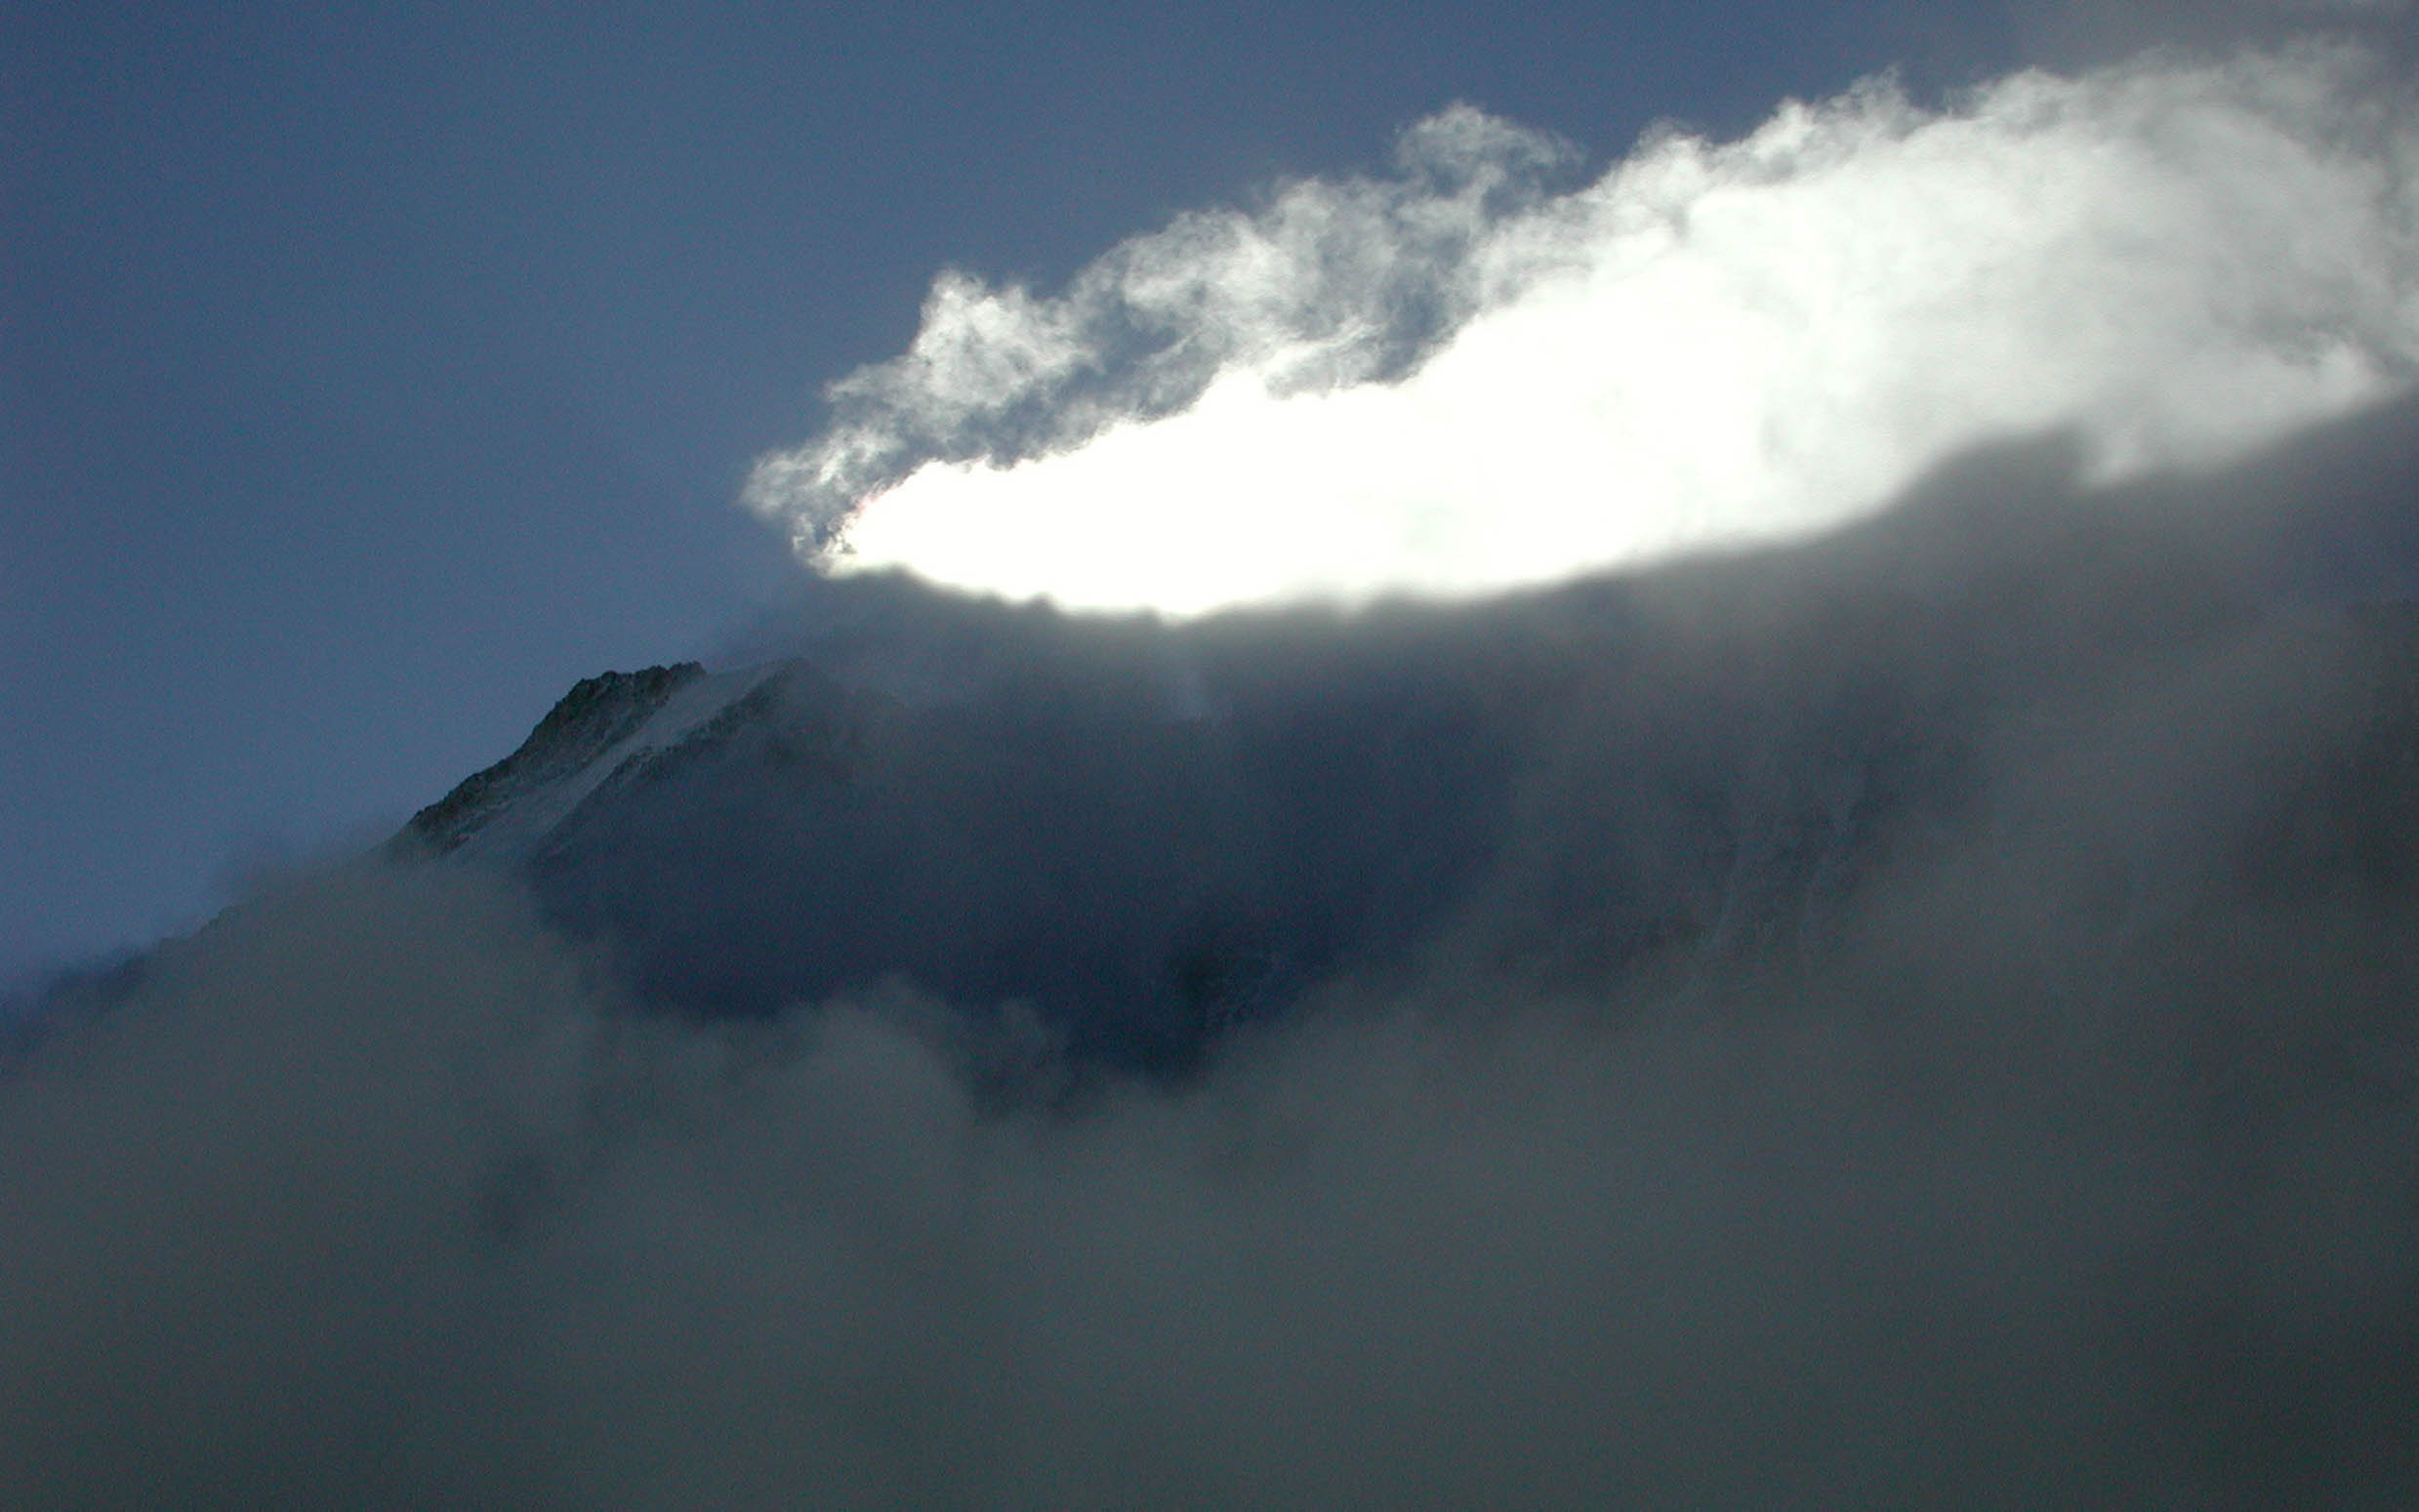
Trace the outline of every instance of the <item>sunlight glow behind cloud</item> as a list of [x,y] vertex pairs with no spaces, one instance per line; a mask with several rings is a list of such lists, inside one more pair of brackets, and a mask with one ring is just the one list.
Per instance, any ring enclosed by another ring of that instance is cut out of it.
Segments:
[[1460,106],[1407,132],[1394,179],[1292,184],[1255,210],[1194,213],[1114,249],[1053,297],[944,273],[910,351],[833,386],[834,425],[812,443],[759,462],[747,500],[789,524],[802,555],[830,571],[904,567],[940,583],[1082,607],[1194,613],[1272,599],[1481,592],[1716,546],[1789,538],[1854,518],[1957,449],[2017,433],[2071,428],[2101,478],[2207,463],[2396,390],[2419,362],[2419,139],[2373,62],[2349,50],[2302,49],[2209,65],[2152,61],[2076,79],[2022,73],[1936,112],[1876,82],[1821,104],[1788,103],[1742,142],[1654,136],[1595,182],[1572,189],[1566,145]]

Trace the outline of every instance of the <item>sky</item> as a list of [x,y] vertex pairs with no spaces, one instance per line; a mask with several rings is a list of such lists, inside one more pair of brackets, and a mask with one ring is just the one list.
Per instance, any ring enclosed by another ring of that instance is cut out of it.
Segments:
[[[2030,61],[2077,68],[2165,37],[2203,47],[2312,24],[2398,36],[2399,7],[1566,6],[1503,20],[1482,7],[1226,9],[1213,18],[1157,19],[1113,6],[920,8],[897,17],[815,7],[278,7],[10,3],[0,11],[0,109],[8,227],[0,267],[0,954],[9,973],[190,926],[264,864],[375,838],[511,744],[578,676],[706,653],[794,581],[793,516],[740,507],[758,463],[836,433],[826,387],[910,348],[938,275],[1050,297],[1106,255],[1188,213],[1263,213],[1289,182],[1402,184],[1405,135],[1424,120],[1480,120],[1538,182],[1504,191],[1545,203],[1592,184],[1660,122],[1722,143],[1755,131],[1786,98],[1819,102],[1890,68],[1916,109]],[[1901,481],[1888,461],[1849,468],[1842,494]],[[1403,331],[1379,362],[1405,359],[1437,334]]]
[[825,644],[719,733],[625,762],[517,870],[380,854],[281,870],[195,933],[62,991],[0,1048],[0,1502],[16,1505],[972,1506],[2410,1506],[2419,1377],[2419,612],[2282,609],[2260,590],[2256,528],[2406,507],[2419,473],[2408,399],[2196,478],[2082,484],[2074,446],[2035,440],[1962,457],[1877,515],[1820,539],[1473,603],[1237,615],[1169,626],[1042,613],[866,578],[831,586],[794,633]]
[[[2408,4],[2281,1],[1346,11],[917,10],[899,20],[792,8],[0,5],[0,1503],[489,1505],[2410,1505],[2419,1392],[2419,164]],[[585,683],[517,772],[464,794],[440,832],[504,805],[490,851],[373,843],[515,743],[580,678],[697,655],[732,674]],[[13,977],[125,946],[141,953],[22,988]]]

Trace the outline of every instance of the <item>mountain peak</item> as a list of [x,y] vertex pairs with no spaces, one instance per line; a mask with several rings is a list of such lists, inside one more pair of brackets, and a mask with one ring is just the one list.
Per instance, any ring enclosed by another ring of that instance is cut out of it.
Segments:
[[403,834],[443,855],[469,844],[516,797],[579,771],[645,726],[677,692],[706,676],[704,666],[694,661],[646,668],[631,673],[608,672],[578,681],[552,709],[513,753],[461,782],[443,797],[415,814]]

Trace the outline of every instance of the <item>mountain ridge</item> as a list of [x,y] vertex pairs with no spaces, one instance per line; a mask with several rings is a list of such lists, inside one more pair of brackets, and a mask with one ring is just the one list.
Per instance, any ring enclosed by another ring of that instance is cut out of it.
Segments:
[[[1178,1076],[1234,1031],[1444,953],[1533,988],[1594,993],[1831,951],[1908,867],[2012,846],[2041,893],[2114,888],[2116,920],[2185,916],[2252,885],[2400,887],[2419,838],[2400,774],[2419,761],[2419,616],[2405,605],[2340,606],[2281,599],[2243,570],[2254,510],[2192,514],[2165,483],[2099,493],[2073,485],[2073,455],[2053,442],[1968,458],[1885,518],[1829,540],[1466,604],[1381,603],[1352,614],[1278,610],[1173,625],[970,602],[896,580],[826,585],[823,641],[721,674],[689,663],[582,681],[513,754],[416,818],[407,832],[521,875],[557,925],[612,943],[645,1000],[686,1014],[758,1016],[897,977],[982,1020],[1031,1013],[1078,1058]],[[2158,773],[2167,759],[2201,762],[2183,789]]]

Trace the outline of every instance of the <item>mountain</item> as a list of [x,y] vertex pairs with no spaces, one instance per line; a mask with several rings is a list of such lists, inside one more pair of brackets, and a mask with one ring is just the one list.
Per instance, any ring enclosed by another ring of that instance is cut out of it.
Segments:
[[418,814],[403,837],[411,847],[517,874],[560,927],[609,944],[644,1000],[687,1016],[758,1016],[895,978],[990,1024],[1037,1025],[1080,1061],[1176,1076],[1234,1029],[1381,983],[1456,972],[1512,992],[1630,996],[1723,978],[1806,973],[1864,950],[1910,891],[1975,893],[1972,933],[2007,945],[2057,925],[2047,963],[2097,976],[2262,898],[2401,894],[2413,875],[2419,679],[2411,610],[2327,601],[2270,582],[2279,491],[2376,516],[2380,502],[2289,451],[2225,478],[2085,490],[2062,446],[2042,443],[1965,460],[1873,523],[1824,542],[1469,604],[1233,615],[1184,627],[957,600],[894,579],[822,584],[769,655],[723,673],[685,663],[580,682],[512,754]]
[[2419,1496],[2419,613],[2397,589],[2419,496],[2419,412],[2406,404],[2224,471],[2097,487],[2053,441],[1965,458],[1854,531],[1478,602],[1272,610],[1173,625],[967,600],[891,578],[817,582],[720,658],[585,679],[504,759],[430,804],[380,854],[266,879],[204,929],[62,987],[0,1067],[0,1504],[13,1505],[1622,1505],[2401,1507]]

